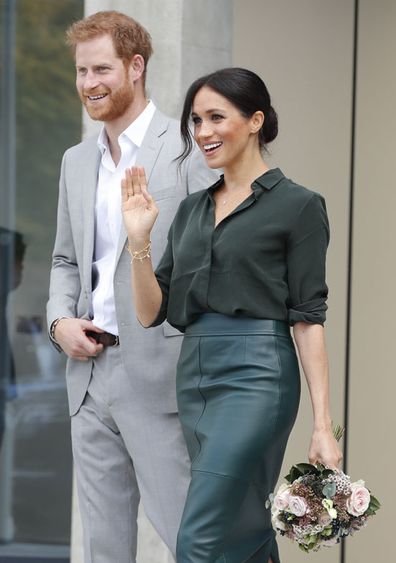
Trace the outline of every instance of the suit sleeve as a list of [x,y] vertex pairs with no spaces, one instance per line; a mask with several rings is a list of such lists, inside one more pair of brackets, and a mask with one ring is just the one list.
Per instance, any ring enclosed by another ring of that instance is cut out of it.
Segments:
[[80,279],[71,227],[68,203],[66,181],[67,151],[62,160],[59,188],[58,210],[57,215],[57,228],[52,260],[50,279],[49,300],[47,304],[47,319],[49,328],[56,318],[63,317],[76,317],[77,313],[77,304],[81,289]]

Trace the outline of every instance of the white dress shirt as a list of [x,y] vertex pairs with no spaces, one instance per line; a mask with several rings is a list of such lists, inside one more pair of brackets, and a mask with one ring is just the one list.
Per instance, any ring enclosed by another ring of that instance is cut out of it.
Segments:
[[151,100],[146,108],[130,126],[119,136],[118,140],[121,151],[121,157],[117,167],[112,159],[108,144],[108,139],[104,126],[98,138],[98,147],[102,154],[99,170],[95,210],[95,240],[93,270],[93,295],[92,299],[93,315],[93,324],[99,328],[116,335],[119,335],[115,307],[113,281],[116,256],[122,222],[121,203],[121,181],[124,176],[126,168],[135,165],[138,151],[142,143],[155,111],[155,106]]

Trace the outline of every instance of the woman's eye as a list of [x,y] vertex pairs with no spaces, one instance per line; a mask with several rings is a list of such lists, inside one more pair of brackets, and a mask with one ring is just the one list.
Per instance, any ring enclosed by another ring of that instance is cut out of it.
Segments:
[[201,123],[201,119],[199,117],[195,116],[194,116],[191,118],[194,125],[196,125],[200,123]]
[[212,114],[212,116],[211,117],[213,121],[219,121],[219,120],[223,119],[224,116],[223,116],[219,114]]

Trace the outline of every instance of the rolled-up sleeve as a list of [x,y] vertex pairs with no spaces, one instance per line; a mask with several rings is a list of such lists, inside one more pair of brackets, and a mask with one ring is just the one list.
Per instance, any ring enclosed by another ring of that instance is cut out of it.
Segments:
[[287,243],[287,273],[290,296],[288,307],[288,321],[292,325],[298,322],[305,322],[313,324],[324,324],[326,317],[328,288],[325,279],[326,270],[325,266],[327,249],[329,241],[329,227],[324,197],[314,193],[300,212],[295,224],[289,236]]

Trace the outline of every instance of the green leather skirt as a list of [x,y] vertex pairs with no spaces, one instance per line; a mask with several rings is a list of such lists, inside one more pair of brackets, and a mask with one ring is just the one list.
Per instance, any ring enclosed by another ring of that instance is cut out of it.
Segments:
[[177,370],[177,390],[180,418],[192,465],[192,479],[178,536],[177,563],[267,563],[271,556],[273,563],[280,563],[275,537],[271,524],[270,510],[265,507],[265,503],[277,482],[288,438],[297,414],[300,394],[300,377],[294,346],[287,323],[280,321],[230,317],[218,314],[205,314],[186,329]]

